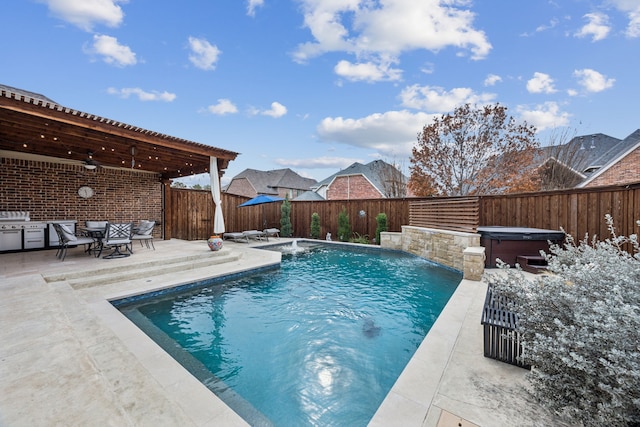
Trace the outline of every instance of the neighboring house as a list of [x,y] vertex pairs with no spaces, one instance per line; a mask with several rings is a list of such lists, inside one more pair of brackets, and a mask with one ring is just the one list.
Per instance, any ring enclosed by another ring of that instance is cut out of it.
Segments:
[[407,197],[407,178],[395,167],[381,160],[376,160],[364,165],[357,162],[318,183],[313,190],[327,200],[344,200]]
[[290,169],[286,169],[263,171],[252,169],[247,169],[235,176],[228,185],[224,191],[228,193],[252,198],[260,194],[271,195],[285,197],[292,199],[305,192],[311,189],[317,182],[316,180],[302,177]]
[[640,182],[640,128],[626,138],[622,140],[602,134],[585,135],[576,137],[566,144],[541,148],[537,163],[541,164],[542,189],[546,190],[576,187],[580,188],[613,185],[621,185]]
[[597,159],[594,163],[586,172],[587,178],[576,187],[580,188],[613,185],[622,185],[640,182],[640,128],[613,147]]

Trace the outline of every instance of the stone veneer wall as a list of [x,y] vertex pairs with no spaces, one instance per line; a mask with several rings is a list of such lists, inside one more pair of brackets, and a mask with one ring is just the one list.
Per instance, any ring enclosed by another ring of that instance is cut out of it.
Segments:
[[410,226],[402,226],[402,233],[382,232],[380,245],[385,248],[402,250],[449,267],[462,271],[466,280],[480,280],[484,271],[484,248],[480,247],[480,235],[475,233],[466,233]]

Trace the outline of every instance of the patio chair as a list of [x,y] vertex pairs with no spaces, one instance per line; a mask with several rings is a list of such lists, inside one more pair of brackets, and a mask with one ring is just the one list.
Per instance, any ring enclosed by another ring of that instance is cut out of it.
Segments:
[[[112,248],[113,252],[103,257],[106,259],[128,257],[133,252],[129,247],[132,242],[131,238],[132,234],[133,225],[130,221],[129,223],[108,223],[105,232],[105,234],[96,257],[100,257],[101,253],[104,248]],[[124,252],[120,250],[124,246]]]
[[56,256],[63,261],[64,261],[69,246],[77,246],[81,245],[85,246],[85,252],[90,255],[92,247],[96,242],[94,238],[86,236],[76,236],[65,224],[53,223],[53,226],[58,236],[60,244],[56,253]]
[[276,228],[268,228],[263,230],[264,235],[266,236],[268,242],[268,237],[274,237],[279,238],[279,234],[280,230]]
[[[155,251],[155,247],[153,241],[153,230],[155,225],[155,221],[150,221],[142,220],[136,229],[131,239],[140,241],[141,246],[145,243],[148,250],[151,246]],[[132,252],[132,244],[130,247]]]
[[256,230],[246,230],[248,231],[243,231],[243,233],[246,237],[248,239],[258,240],[262,240],[266,237],[264,232]]
[[105,231],[108,221],[85,221],[85,224],[86,228],[98,229],[101,228]]
[[243,241],[247,243],[248,243],[248,238],[244,233],[238,232],[228,232],[223,234],[223,239],[226,240],[233,240],[234,242]]

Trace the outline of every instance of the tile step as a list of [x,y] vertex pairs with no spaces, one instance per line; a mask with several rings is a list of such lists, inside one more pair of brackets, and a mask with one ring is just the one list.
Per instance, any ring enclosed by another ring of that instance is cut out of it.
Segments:
[[152,260],[138,263],[131,263],[124,265],[117,265],[96,269],[89,272],[85,271],[77,271],[50,275],[44,277],[47,282],[67,281],[75,289],[79,289],[156,276],[184,271],[189,271],[206,268],[224,263],[237,261],[243,256],[238,251],[217,256],[205,255],[195,255],[165,259]]

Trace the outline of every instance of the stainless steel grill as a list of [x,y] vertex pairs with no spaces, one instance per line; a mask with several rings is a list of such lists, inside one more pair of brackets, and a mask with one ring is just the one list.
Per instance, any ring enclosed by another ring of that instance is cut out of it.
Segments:
[[45,244],[45,231],[48,223],[39,221],[30,221],[29,212],[21,211],[0,211],[0,251],[13,251],[25,249],[33,249],[44,248]]

